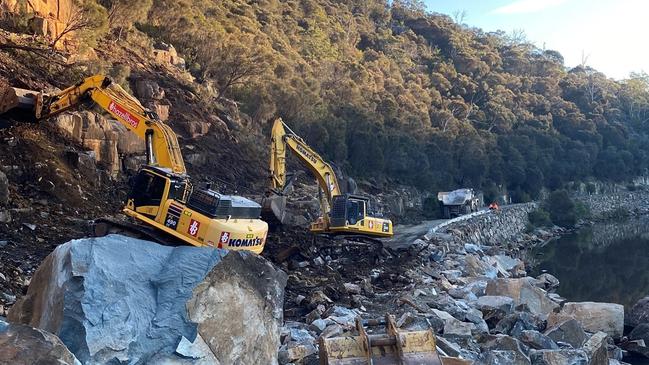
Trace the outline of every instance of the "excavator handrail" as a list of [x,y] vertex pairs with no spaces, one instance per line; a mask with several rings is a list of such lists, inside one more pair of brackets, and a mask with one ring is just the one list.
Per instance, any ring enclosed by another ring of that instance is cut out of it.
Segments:
[[148,164],[169,169],[176,174],[187,174],[177,137],[171,128],[160,120],[156,114],[143,106],[138,100],[127,92],[119,85],[113,82],[107,77],[99,75],[94,75],[75,85],[53,94],[41,94],[37,97],[35,114],[37,119],[43,119],[51,117],[77,106],[88,99],[113,116],[117,121],[146,142]]
[[286,149],[291,150],[300,161],[304,163],[309,170],[314,174],[321,190],[325,193],[326,201],[326,205],[321,200],[321,207],[323,211],[323,216],[326,217],[329,210],[333,197],[338,195],[342,195],[336,174],[332,166],[328,163],[301,138],[284,123],[281,118],[275,120],[272,130],[271,147],[270,172],[272,190],[281,195],[286,185]]

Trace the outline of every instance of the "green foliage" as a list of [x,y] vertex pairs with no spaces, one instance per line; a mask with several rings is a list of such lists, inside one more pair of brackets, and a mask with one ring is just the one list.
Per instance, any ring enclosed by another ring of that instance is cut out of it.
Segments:
[[66,19],[62,19],[64,26],[60,33],[51,43],[51,47],[55,48],[60,41],[73,34],[75,38],[79,41],[81,48],[93,47],[98,39],[108,32],[108,14],[105,8],[99,4],[94,0],[73,0],[72,10]]
[[595,184],[591,183],[587,183],[586,186],[586,190],[588,194],[595,194],[597,192],[597,188]]
[[99,0],[99,2],[107,11],[108,21],[108,25],[111,30],[117,30],[119,35],[122,30],[131,28],[136,23],[145,21],[153,3],[153,0]]
[[622,207],[618,207],[610,211],[604,212],[602,218],[606,220],[622,220],[626,219],[630,217],[630,213],[628,209]]
[[131,75],[131,71],[130,67],[125,65],[119,64],[115,64],[110,70],[108,74],[114,82],[118,84],[128,92],[131,93],[130,84],[128,79]]
[[578,219],[586,219],[591,218],[591,212],[589,207],[585,204],[582,202],[579,201],[575,202],[575,213]]
[[424,215],[427,219],[434,219],[440,217],[440,209],[439,202],[435,196],[430,196],[424,199],[423,204],[422,210]]
[[253,2],[196,0],[188,1],[155,0],[146,20],[138,19],[137,27],[154,38],[174,44],[186,60],[191,73],[207,85],[213,85],[215,97],[234,98],[255,123],[262,124],[279,115],[312,145],[353,176],[388,178],[427,189],[451,189],[462,186],[510,191],[517,202],[537,198],[544,187],[556,190],[571,181],[583,181],[590,176],[618,183],[649,169],[649,129],[644,121],[649,120],[649,76],[638,73],[619,83],[588,67],[564,68],[563,58],[557,51],[537,49],[526,41],[523,33],[490,33],[460,25],[448,16],[426,13],[421,0],[334,1],[310,0],[290,1],[266,0]]
[[581,219],[588,218],[590,215],[589,208],[580,202],[574,202],[566,190],[558,190],[551,192],[547,199],[543,204],[543,209],[546,209],[552,222],[556,225],[567,228],[574,227],[578,220]]
[[549,213],[545,210],[540,208],[528,213],[528,219],[530,224],[534,227],[547,227],[552,226],[552,221]]

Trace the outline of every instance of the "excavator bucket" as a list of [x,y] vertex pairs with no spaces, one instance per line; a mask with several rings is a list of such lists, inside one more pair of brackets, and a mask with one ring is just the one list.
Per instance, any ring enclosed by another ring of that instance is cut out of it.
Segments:
[[286,196],[273,193],[271,193],[262,199],[262,211],[261,215],[263,220],[272,225],[280,225],[284,223],[286,208],[287,199]]
[[37,118],[36,112],[42,103],[42,94],[34,91],[17,88],[12,87],[0,79],[0,116],[9,113],[19,113],[23,116],[34,118]]
[[[430,329],[426,331],[402,331],[398,329],[391,315],[386,315],[385,320],[375,320],[363,321],[359,318],[356,319],[357,336],[353,336],[319,339],[320,365],[442,365],[442,361],[436,350],[436,342],[434,334]],[[366,331],[365,326],[386,326],[386,334],[370,334]]]

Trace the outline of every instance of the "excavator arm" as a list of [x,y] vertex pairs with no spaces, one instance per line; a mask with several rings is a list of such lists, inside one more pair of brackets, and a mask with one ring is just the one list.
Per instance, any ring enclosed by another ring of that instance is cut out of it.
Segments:
[[126,92],[120,85],[111,82],[108,77],[98,75],[90,77],[79,83],[56,93],[49,94],[32,92],[20,89],[6,90],[0,90],[0,94],[4,94],[4,100],[10,100],[7,96],[11,90],[15,101],[8,105],[3,105],[2,112],[7,111],[12,107],[32,109],[34,115],[37,120],[46,119],[78,106],[85,102],[92,102],[114,117],[117,121],[146,142],[147,159],[149,165],[170,169],[173,173],[185,174],[186,170],[176,134],[151,111],[142,106],[139,101]]
[[[271,185],[273,190],[278,193],[282,193],[287,183],[286,172],[286,150],[289,149],[313,174],[318,182],[320,188],[324,193],[327,205],[330,205],[333,196],[342,195],[337,178],[331,165],[329,164],[287,126],[286,126],[279,117],[274,123],[272,130],[271,143],[271,154],[270,165]],[[328,213],[327,207],[323,209],[323,213]]]

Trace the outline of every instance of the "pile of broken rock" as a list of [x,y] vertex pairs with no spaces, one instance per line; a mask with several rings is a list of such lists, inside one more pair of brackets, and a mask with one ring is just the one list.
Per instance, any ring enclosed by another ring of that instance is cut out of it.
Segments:
[[[535,278],[527,276],[524,261],[507,255],[507,248],[472,244],[461,244],[451,239],[440,255],[433,252],[446,244],[438,242],[430,255],[427,250],[420,252],[421,261],[413,260],[412,265],[395,264],[401,271],[402,280],[394,280],[390,287],[381,279],[386,274],[372,275],[373,271],[363,272],[361,259],[350,276],[344,276],[348,270],[338,265],[342,260],[328,251],[324,265],[339,269],[340,289],[332,279],[327,285],[316,287],[309,293],[293,290],[300,285],[308,287],[317,282],[308,272],[316,272],[323,264],[317,260],[324,252],[312,253],[313,258],[303,267],[297,266],[290,272],[287,296],[288,320],[282,330],[279,364],[317,364],[319,338],[353,334],[355,316],[360,315],[364,318],[377,318],[387,311],[394,314],[401,329],[408,330],[432,329],[437,335],[437,343],[440,354],[456,358],[455,363],[496,365],[503,364],[546,365],[585,364],[594,365],[619,364],[628,351],[624,344],[624,307],[618,304],[587,302],[568,302],[554,292],[560,282],[547,272]],[[391,271],[391,259],[384,257],[374,271]]]

